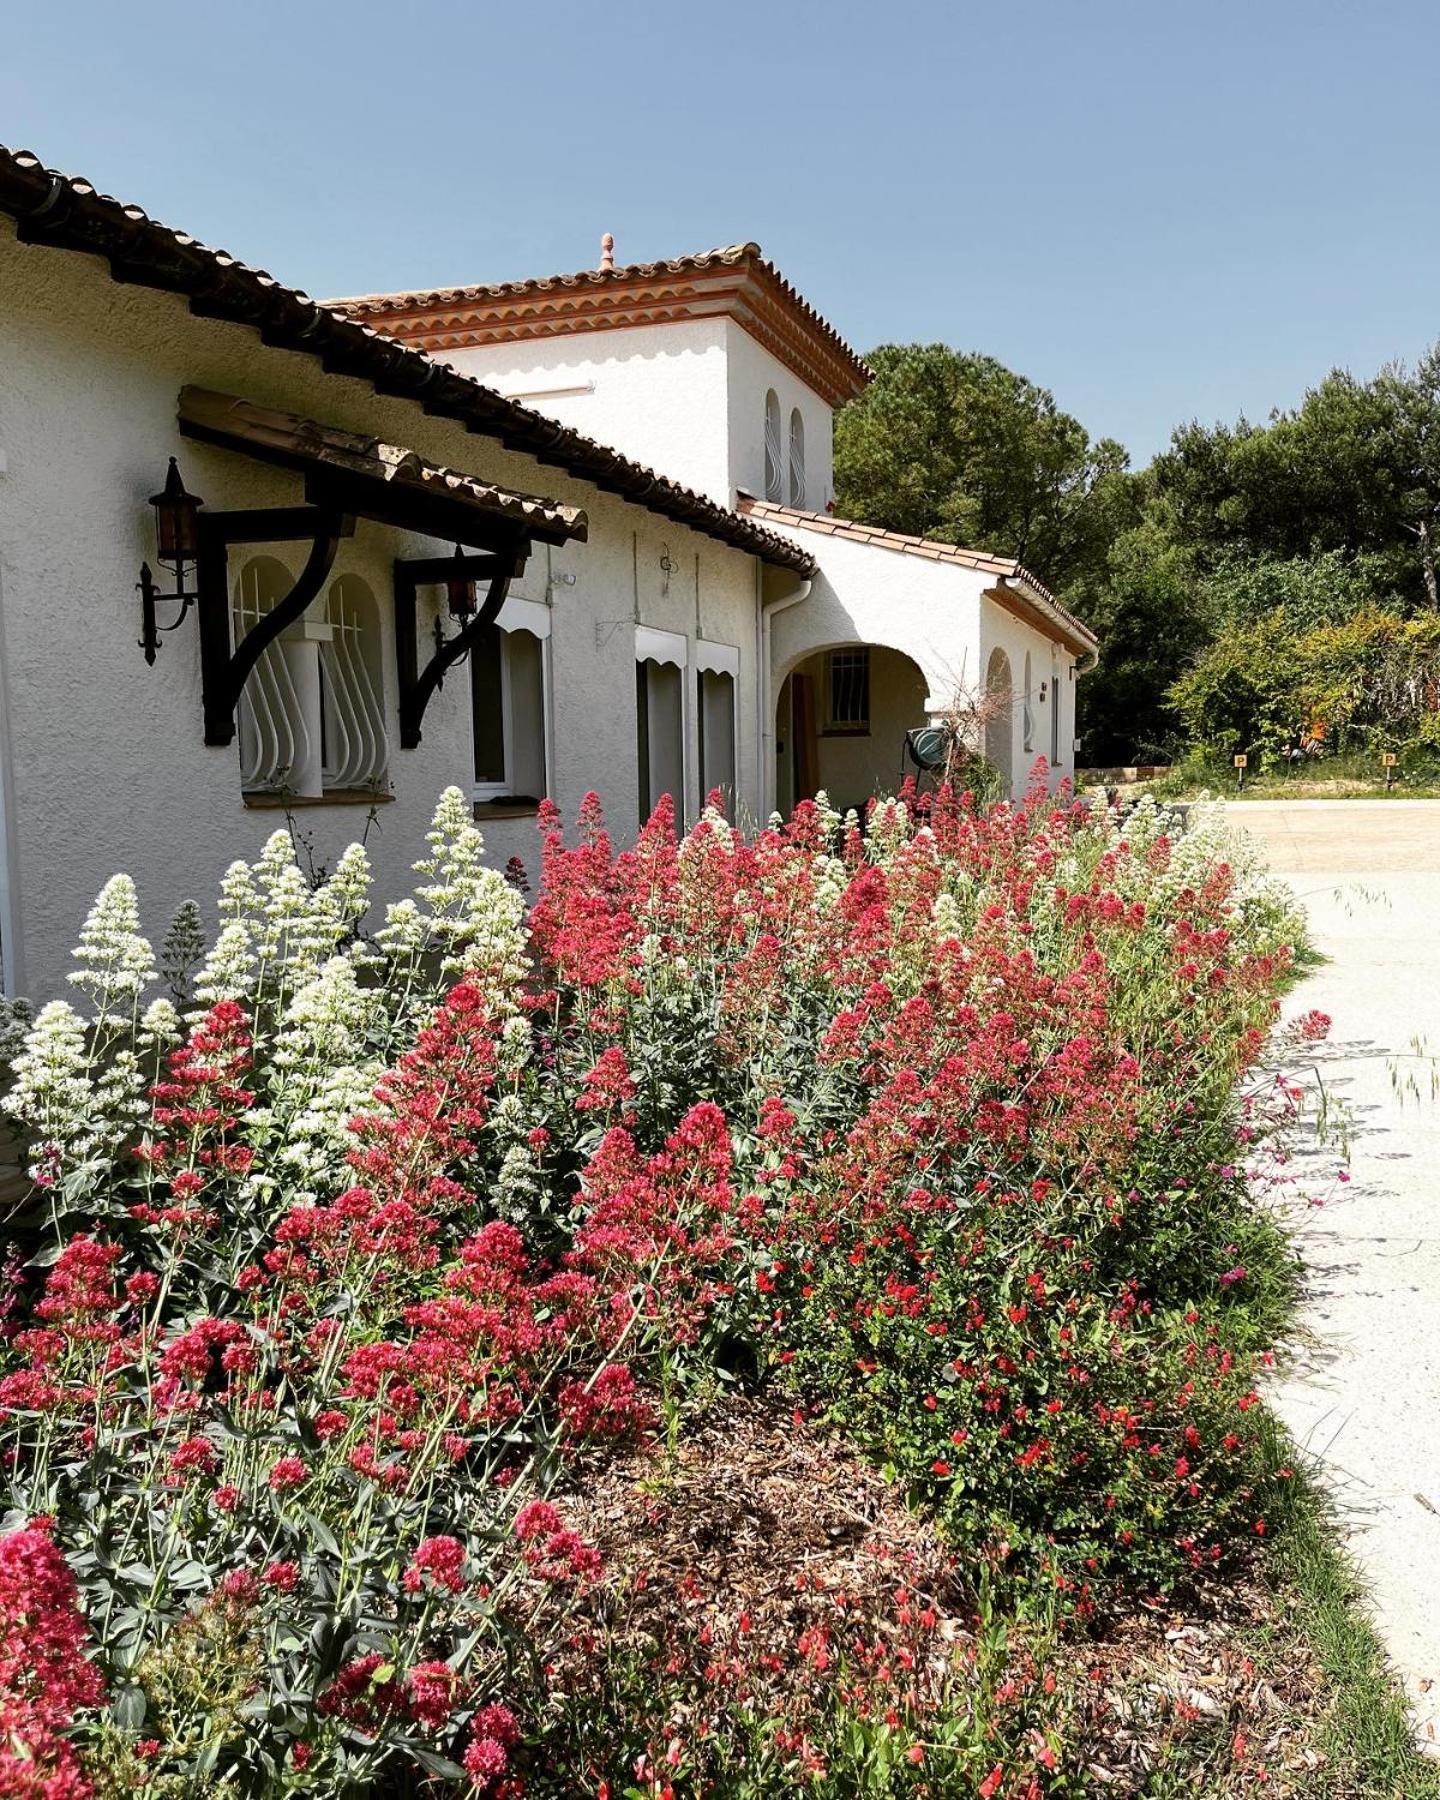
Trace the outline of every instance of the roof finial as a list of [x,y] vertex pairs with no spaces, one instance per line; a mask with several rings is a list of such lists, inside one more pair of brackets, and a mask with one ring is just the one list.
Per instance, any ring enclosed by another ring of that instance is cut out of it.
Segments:
[[601,237],[601,259],[599,265],[600,270],[605,271],[614,270],[614,235],[608,231]]

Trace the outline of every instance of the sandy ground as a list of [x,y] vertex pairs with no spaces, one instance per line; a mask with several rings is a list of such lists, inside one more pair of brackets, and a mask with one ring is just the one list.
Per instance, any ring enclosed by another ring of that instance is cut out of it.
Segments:
[[1317,1006],[1334,1018],[1333,1034],[1302,1075],[1349,1114],[1351,1182],[1335,1183],[1336,1148],[1316,1146],[1301,1160],[1302,1180],[1325,1199],[1322,1207],[1297,1206],[1295,1224],[1309,1273],[1305,1342],[1277,1386],[1277,1407],[1302,1445],[1318,1458],[1341,1504],[1355,1554],[1370,1584],[1376,1622],[1406,1686],[1422,1744],[1440,1751],[1440,1091],[1440,801],[1255,802],[1230,809],[1230,819],[1265,845],[1273,868],[1295,888],[1309,915],[1316,943],[1330,960],[1289,998],[1287,1014]]

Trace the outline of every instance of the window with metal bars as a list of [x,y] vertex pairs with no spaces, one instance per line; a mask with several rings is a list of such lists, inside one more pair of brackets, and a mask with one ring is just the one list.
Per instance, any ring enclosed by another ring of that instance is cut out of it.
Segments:
[[805,444],[804,423],[800,412],[797,408],[792,410],[790,417],[788,474],[788,496],[790,505],[798,509],[804,509],[806,499]]
[[868,734],[870,727],[870,653],[868,647],[829,651],[826,660],[826,686],[827,708],[825,730],[832,733]]
[[[366,584],[356,576],[343,576],[332,585],[323,613],[308,613],[263,651],[245,684],[238,711],[238,737],[242,790],[248,793],[283,793],[312,798],[358,790],[373,791],[383,786],[388,768],[378,607]],[[241,566],[232,601],[232,627],[237,643],[290,590],[295,577],[274,557],[258,556]]]
[[327,619],[329,636],[319,641],[322,782],[325,791],[376,788],[384,781],[388,763],[378,605],[364,580],[347,574],[333,584],[328,598]]

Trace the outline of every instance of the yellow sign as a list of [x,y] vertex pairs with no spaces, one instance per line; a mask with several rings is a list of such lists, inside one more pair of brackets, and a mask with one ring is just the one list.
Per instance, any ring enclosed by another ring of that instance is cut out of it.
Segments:
[[1392,752],[1383,753],[1382,760],[1382,765],[1388,768],[1395,766],[1397,762],[1397,754]]
[[1245,769],[1248,765],[1248,756],[1244,754],[1236,754],[1233,760],[1233,766],[1239,769]]

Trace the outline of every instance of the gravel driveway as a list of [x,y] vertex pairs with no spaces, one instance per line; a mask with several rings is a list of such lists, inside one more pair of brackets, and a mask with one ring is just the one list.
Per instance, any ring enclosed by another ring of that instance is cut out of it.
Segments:
[[1334,1182],[1335,1150],[1316,1149],[1301,1164],[1323,1207],[1297,1206],[1296,1228],[1310,1275],[1305,1324],[1312,1336],[1278,1385],[1276,1404],[1298,1441],[1321,1462],[1342,1506],[1354,1552],[1370,1584],[1377,1624],[1406,1686],[1422,1743],[1440,1750],[1440,1095],[1433,1084],[1440,1079],[1440,801],[1240,802],[1228,815],[1265,846],[1274,871],[1289,881],[1305,904],[1317,945],[1330,960],[1289,998],[1287,1014],[1316,1006],[1333,1016],[1334,1027],[1307,1074],[1350,1115],[1350,1184]]

